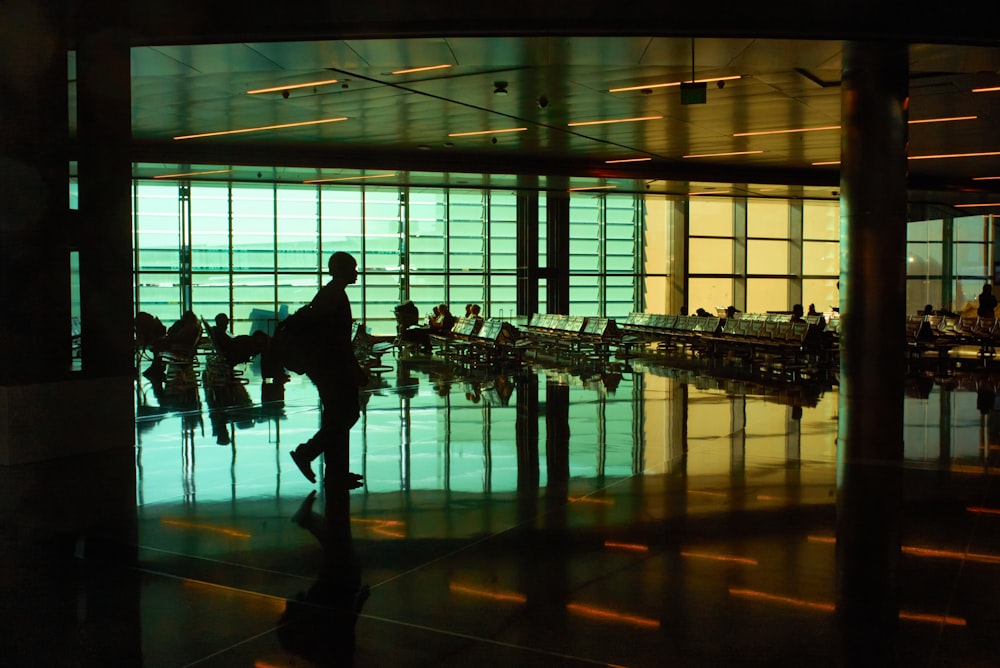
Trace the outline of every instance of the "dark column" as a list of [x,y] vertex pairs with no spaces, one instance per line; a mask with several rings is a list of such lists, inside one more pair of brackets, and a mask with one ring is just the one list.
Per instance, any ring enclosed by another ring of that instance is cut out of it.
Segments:
[[564,502],[568,491],[569,471],[569,443],[570,435],[569,412],[569,386],[547,381],[546,388],[546,403],[545,407],[546,429],[547,499],[557,504]]
[[[569,314],[569,204],[568,179],[549,177],[548,182],[554,188],[547,192],[546,211],[547,253],[547,313]],[[559,187],[564,182],[567,187]]]
[[539,221],[538,200],[539,194],[536,189],[539,178],[533,176],[521,176],[518,182],[523,189],[518,191],[516,203],[517,269],[516,287],[517,315],[529,318],[538,311],[539,251],[539,240],[538,229]]
[[898,606],[895,575],[900,543],[900,479],[903,445],[903,408],[905,281],[908,56],[905,44],[844,42],[842,65],[841,229],[841,362],[839,439],[840,481],[837,523],[837,608],[843,634],[843,665],[893,665]]
[[79,239],[83,371],[89,377],[124,376],[133,373],[131,217],[130,181],[131,167],[129,152],[131,137],[130,56],[127,27],[128,5],[122,0],[103,0],[89,5],[78,41],[77,60],[77,99],[79,158],[78,162],[80,223]]
[[68,374],[70,363],[70,290],[67,224],[69,213],[68,158],[66,147],[68,134],[66,17],[61,2],[30,2],[0,3],[0,25],[17,28],[0,31],[0,109],[0,302],[5,310],[0,325],[0,386],[52,380]]
[[539,413],[538,390],[538,377],[534,374],[522,374],[516,378],[516,421],[515,425],[518,471],[517,476],[518,498],[531,500],[533,509],[540,477],[539,462],[539,434],[538,425]]

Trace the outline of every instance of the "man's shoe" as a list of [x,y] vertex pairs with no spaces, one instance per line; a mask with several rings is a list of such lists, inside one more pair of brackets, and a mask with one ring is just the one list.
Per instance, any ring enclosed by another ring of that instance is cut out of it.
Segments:
[[348,472],[342,476],[326,476],[324,482],[327,489],[332,490],[351,490],[359,488],[363,485],[363,477],[359,474],[352,472]]
[[296,450],[291,450],[290,454],[294,462],[302,474],[312,483],[316,483],[316,478],[314,473],[311,468],[311,462]]

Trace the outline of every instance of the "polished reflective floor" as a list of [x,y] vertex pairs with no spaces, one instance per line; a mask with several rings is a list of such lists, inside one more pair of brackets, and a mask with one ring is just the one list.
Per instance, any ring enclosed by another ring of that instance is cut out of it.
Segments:
[[990,666],[1000,663],[995,640],[1000,616],[1000,491],[992,481],[1000,440],[1000,407],[990,373],[915,374],[905,386],[905,462],[873,462],[859,477],[837,456],[838,400],[836,379],[818,375],[775,378],[721,365],[711,370],[669,359],[636,360],[607,369],[573,367],[482,371],[428,357],[393,358],[365,396],[365,411],[352,432],[351,466],[364,483],[352,491],[307,482],[288,454],[319,427],[316,390],[298,375],[282,387],[266,386],[250,365],[242,383],[208,383],[204,372],[161,388],[140,377],[136,384],[136,444],[99,455],[0,469],[4,590],[0,666],[587,666],[833,666],[837,665]]

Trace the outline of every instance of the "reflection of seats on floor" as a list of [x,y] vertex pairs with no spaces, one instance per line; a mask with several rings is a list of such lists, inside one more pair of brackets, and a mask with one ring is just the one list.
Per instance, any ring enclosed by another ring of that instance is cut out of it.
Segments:
[[206,357],[206,368],[204,376],[205,385],[216,387],[225,386],[235,382],[246,384],[250,381],[244,377],[243,364],[252,359],[253,355],[248,357],[244,355],[234,356],[232,349],[233,339],[210,325],[206,319],[202,318],[203,329],[208,335],[205,347]]
[[374,376],[379,376],[384,372],[392,371],[393,367],[384,364],[382,357],[397,346],[391,341],[374,341],[361,323],[354,321],[352,325],[352,343],[356,358]]

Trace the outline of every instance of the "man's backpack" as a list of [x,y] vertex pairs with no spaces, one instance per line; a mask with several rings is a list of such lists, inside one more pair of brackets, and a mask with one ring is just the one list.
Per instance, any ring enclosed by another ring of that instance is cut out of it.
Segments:
[[317,329],[315,325],[311,305],[305,305],[277,324],[272,341],[272,350],[285,369],[300,374],[308,373],[313,367],[318,353],[319,342]]

